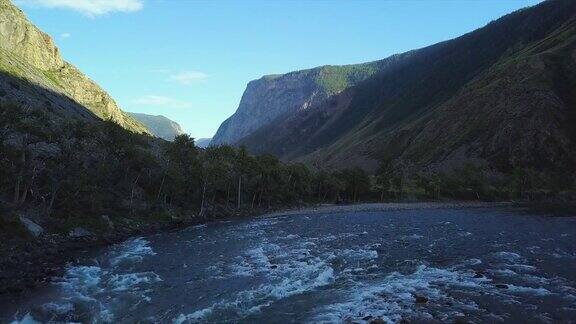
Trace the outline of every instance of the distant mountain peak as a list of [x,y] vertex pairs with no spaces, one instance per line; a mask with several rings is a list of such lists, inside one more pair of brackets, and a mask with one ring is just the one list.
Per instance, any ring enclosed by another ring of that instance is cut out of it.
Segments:
[[153,135],[170,141],[174,140],[175,137],[184,133],[181,127],[177,122],[173,121],[166,117],[162,115],[153,115],[141,113],[129,113],[130,117],[131,116],[143,124],[151,131]]

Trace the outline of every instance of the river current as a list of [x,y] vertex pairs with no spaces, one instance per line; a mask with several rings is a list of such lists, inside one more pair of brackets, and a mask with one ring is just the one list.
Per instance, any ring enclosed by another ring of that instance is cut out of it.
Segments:
[[253,218],[191,227],[183,230],[136,238],[85,256],[77,264],[69,265],[64,276],[24,300],[0,304],[0,321],[20,323],[51,322],[168,323],[224,322],[245,323],[299,323],[466,322],[503,322],[542,323],[573,322],[576,316],[576,219],[531,215],[511,209],[491,208],[475,208],[312,214]]

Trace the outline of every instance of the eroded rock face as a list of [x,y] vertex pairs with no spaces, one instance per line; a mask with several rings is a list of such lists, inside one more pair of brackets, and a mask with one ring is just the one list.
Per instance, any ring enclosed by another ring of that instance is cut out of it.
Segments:
[[34,108],[50,109],[55,111],[59,114],[87,119],[93,118],[110,119],[127,129],[140,133],[148,133],[147,128],[123,112],[109,95],[93,81],[88,78],[72,65],[65,61],[61,56],[51,37],[40,30],[29,21],[21,10],[16,7],[8,0],[0,0],[0,101],[14,102]]
[[1,47],[16,54],[31,65],[42,70],[53,70],[58,69],[64,65],[64,61],[60,55],[58,50],[53,41],[48,35],[37,28],[28,21],[22,11],[11,4],[10,0],[0,0],[0,47]]
[[267,124],[284,113],[304,109],[313,103],[326,98],[326,94],[321,91],[315,83],[310,71],[291,73],[284,76],[266,76],[249,83],[243,95],[237,111],[221,125],[212,141],[212,145],[225,144],[232,144],[263,125]]
[[271,124],[275,120],[310,108],[324,101],[329,97],[342,91],[347,88],[356,84],[387,67],[396,57],[384,60],[360,64],[343,66],[323,66],[311,69],[298,71],[280,75],[271,75],[249,82],[240,102],[238,109],[232,116],[222,123],[212,140],[210,145],[235,144],[241,139],[251,134],[256,130]]

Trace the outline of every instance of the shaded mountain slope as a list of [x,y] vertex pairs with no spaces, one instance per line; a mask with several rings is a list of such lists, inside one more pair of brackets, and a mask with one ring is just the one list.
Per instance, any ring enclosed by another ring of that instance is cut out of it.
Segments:
[[260,128],[268,125],[277,118],[284,115],[291,115],[308,109],[319,104],[327,98],[340,92],[350,86],[362,81],[376,73],[394,66],[403,56],[393,56],[387,59],[363,64],[336,66],[325,66],[278,75],[265,76],[248,84],[237,110],[232,116],[222,123],[212,140],[212,145],[227,144],[233,144]]
[[184,133],[180,125],[164,116],[160,115],[152,115],[140,113],[127,113],[132,117],[143,124],[151,131],[153,135],[170,141],[174,140],[175,137]]
[[510,14],[478,30],[455,39],[415,51],[392,68],[382,72],[326,100],[318,106],[290,116],[286,115],[274,122],[274,127],[262,128],[238,142],[256,153],[273,153],[287,160],[303,160],[323,166],[342,166],[359,165],[367,169],[375,169],[378,160],[385,156],[407,159],[420,166],[446,167],[471,161],[487,161],[508,168],[522,160],[538,166],[554,164],[560,156],[567,159],[573,152],[573,103],[574,47],[576,2],[567,0],[554,0]]
[[[147,129],[120,109],[112,98],[94,82],[81,73],[77,68],[62,59],[58,49],[51,38],[32,24],[25,16],[21,10],[16,7],[8,0],[0,0],[0,75],[0,100],[22,104],[31,107],[44,107],[62,116],[72,116],[85,119],[90,118],[110,119],[127,129],[140,133],[148,133]],[[28,87],[24,84],[8,80],[25,80],[47,90],[47,92],[39,91],[37,87]],[[50,93],[60,94],[72,100],[63,100],[56,98],[61,96],[50,95]]]

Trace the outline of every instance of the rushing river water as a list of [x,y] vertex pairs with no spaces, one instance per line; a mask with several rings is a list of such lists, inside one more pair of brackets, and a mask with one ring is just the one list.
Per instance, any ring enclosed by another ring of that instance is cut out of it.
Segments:
[[281,216],[220,223],[192,227],[181,231],[131,239],[68,267],[65,276],[27,300],[3,307],[0,319],[27,322],[159,322],[163,323],[226,322],[260,323],[313,322],[394,322],[405,320],[412,322],[570,322],[576,318],[576,218],[548,218],[500,209],[480,208],[347,213]]

